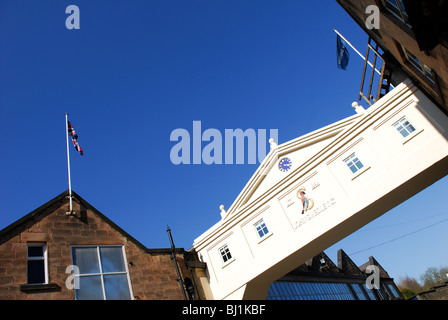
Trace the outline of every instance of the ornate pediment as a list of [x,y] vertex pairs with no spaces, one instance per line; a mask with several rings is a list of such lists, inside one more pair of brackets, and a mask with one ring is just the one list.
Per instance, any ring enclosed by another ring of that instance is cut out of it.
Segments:
[[336,139],[339,134],[340,134],[353,124],[361,115],[357,114],[350,117],[284,143],[279,145],[271,142],[271,150],[234,202],[222,217],[229,217],[247,204],[250,203],[293,176],[299,174],[307,162],[314,157],[323,149]]

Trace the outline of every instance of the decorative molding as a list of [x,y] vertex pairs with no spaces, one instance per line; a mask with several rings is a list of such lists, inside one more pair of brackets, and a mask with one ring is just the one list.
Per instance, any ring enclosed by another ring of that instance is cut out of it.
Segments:
[[413,100],[412,100],[406,103],[401,107],[394,112],[390,114],[390,115],[380,122],[377,125],[373,126],[373,130],[376,130],[394,117],[406,108],[412,105],[416,106],[418,104]]
[[328,160],[326,164],[328,165],[335,161],[338,158],[355,146],[357,144],[363,140],[365,140],[362,137],[360,138],[345,148],[341,151],[335,156],[329,160]]

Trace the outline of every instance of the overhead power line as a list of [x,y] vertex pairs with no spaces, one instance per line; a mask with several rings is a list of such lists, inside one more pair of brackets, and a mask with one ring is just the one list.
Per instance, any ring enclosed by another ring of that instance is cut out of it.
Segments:
[[435,223],[419,229],[403,235],[398,237],[384,242],[368,248],[349,254],[349,256],[350,256],[369,250],[383,245],[389,243],[403,238],[410,235],[414,234],[418,232],[429,228],[444,222],[447,221],[448,221],[448,218]]
[[448,214],[448,213],[445,213],[441,214],[434,215],[428,216],[426,216],[422,218],[404,221],[398,223],[387,225],[375,227],[367,228],[363,228],[357,231],[357,232],[374,231],[380,229],[388,228],[391,227],[400,226],[402,225],[420,221],[427,220],[437,217],[443,216],[447,216]]

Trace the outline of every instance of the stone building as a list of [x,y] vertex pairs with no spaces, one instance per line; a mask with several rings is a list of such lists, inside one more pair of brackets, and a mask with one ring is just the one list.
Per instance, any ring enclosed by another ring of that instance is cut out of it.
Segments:
[[[73,207],[75,214],[67,215],[69,199],[66,191],[0,231],[0,299],[23,300],[21,299],[58,300],[89,299],[134,299],[171,300],[190,299],[200,299],[203,295],[202,290],[197,287],[196,270],[200,273],[203,264],[197,261],[196,255],[179,248],[173,249],[149,249],[135,239],[78,195],[73,192]],[[182,280],[178,281],[176,267],[172,258],[173,250]],[[183,284],[183,291],[179,283]]]
[[[389,76],[392,84],[398,84],[406,78],[410,79],[416,85],[446,113],[448,112],[448,20],[446,16],[448,9],[448,1],[418,0],[336,0],[350,16],[382,50],[381,58],[385,61],[385,67],[387,71],[385,77]],[[366,22],[369,17],[373,18],[372,13],[368,7],[373,5],[379,9],[379,19],[377,27],[373,27]]]

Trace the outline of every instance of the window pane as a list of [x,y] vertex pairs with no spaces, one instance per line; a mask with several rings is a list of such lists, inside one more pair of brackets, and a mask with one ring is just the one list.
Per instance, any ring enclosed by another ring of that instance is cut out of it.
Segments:
[[73,264],[79,267],[80,274],[99,273],[100,269],[99,270],[97,247],[78,247],[73,249]]
[[302,287],[304,291],[305,296],[306,295],[309,295],[311,292],[310,291],[307,283],[302,283]]
[[100,247],[100,252],[102,272],[104,273],[111,272],[122,272],[126,271],[123,256],[123,252],[121,247]]
[[27,263],[27,283],[30,284],[40,284],[45,283],[45,271],[44,260],[29,260]]
[[115,274],[113,275],[104,275],[104,282],[106,297],[106,299],[111,300],[131,300],[130,294],[129,287],[126,274]]
[[28,257],[43,257],[43,246],[39,245],[41,246],[28,246]]
[[358,170],[357,169],[352,163],[353,162],[351,162],[347,163],[348,166],[352,172],[353,173],[354,173]]
[[396,0],[386,0],[386,2],[388,2],[392,5],[398,9],[398,5]]
[[271,284],[271,288],[273,293],[273,295],[277,296],[281,293],[278,292],[277,286],[277,282],[276,284],[275,282]]
[[377,300],[377,299],[374,293],[373,294],[373,290],[369,289],[364,282],[363,286],[366,292],[371,300]]
[[275,298],[272,287],[272,283],[271,285],[268,292],[267,299],[268,300],[275,300]]
[[426,77],[434,83],[435,83],[435,79],[432,72],[432,69],[431,69],[424,64],[421,65],[423,65],[423,69],[426,76]]
[[420,60],[415,56],[407,50],[406,49],[406,53],[408,57],[408,60],[418,69],[423,72],[423,71]]
[[263,223],[262,227],[263,235],[270,233],[269,232],[265,224]]
[[408,131],[411,133],[414,131],[415,131],[415,127],[408,121],[406,119],[405,125]]
[[399,17],[401,17],[401,15],[400,10],[396,1],[397,0],[386,0],[386,7],[389,9]]
[[296,296],[300,296],[301,294],[298,284],[299,283],[294,282],[292,283],[294,290]]
[[75,289],[75,296],[76,300],[104,300],[103,296],[101,280],[101,276],[79,276],[80,282],[79,289]]
[[400,298],[400,296],[395,288],[392,284],[387,284],[388,287],[392,293],[395,298]]
[[401,133],[403,137],[407,137],[409,134],[409,133],[405,128],[401,128],[403,129],[399,131]]
[[403,2],[404,1],[400,0],[399,3],[400,3],[401,11],[403,14],[407,16],[407,12]]
[[355,159],[355,164],[357,167],[359,169],[363,168],[363,164],[358,160],[358,158]]

